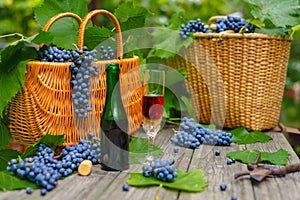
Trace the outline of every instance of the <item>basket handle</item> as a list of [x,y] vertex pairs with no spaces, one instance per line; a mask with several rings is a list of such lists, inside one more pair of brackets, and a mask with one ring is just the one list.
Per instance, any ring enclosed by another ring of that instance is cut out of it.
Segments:
[[117,58],[122,59],[123,57],[122,35],[119,22],[114,15],[110,12],[106,10],[101,9],[99,10],[94,10],[89,12],[83,19],[79,29],[78,46],[79,49],[83,49],[84,38],[84,34],[86,27],[88,23],[92,18],[93,17],[98,14],[102,14],[106,15],[112,20],[114,24],[116,29],[117,43]]
[[64,12],[66,13],[61,13],[54,16],[48,20],[48,21],[43,28],[43,31],[47,32],[53,24],[55,22],[59,19],[63,18],[64,17],[71,17],[75,18],[78,22],[80,25],[82,21],[82,20],[79,16],[73,13],[69,12]]

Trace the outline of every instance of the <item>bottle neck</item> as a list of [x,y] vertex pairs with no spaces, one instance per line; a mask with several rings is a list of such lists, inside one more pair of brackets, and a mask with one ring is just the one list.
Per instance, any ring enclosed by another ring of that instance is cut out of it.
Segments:
[[[111,100],[113,94],[119,95],[120,93],[119,94],[120,89],[119,85],[118,81],[119,83],[119,72],[117,71],[110,71],[108,72],[107,73],[107,98],[109,98]],[[107,103],[109,103],[108,101]],[[115,90],[117,91],[114,91]]]
[[109,67],[107,70],[107,86],[106,99],[103,117],[107,120],[126,120],[127,118],[123,105],[121,98],[120,90],[119,73],[119,69],[111,70]]

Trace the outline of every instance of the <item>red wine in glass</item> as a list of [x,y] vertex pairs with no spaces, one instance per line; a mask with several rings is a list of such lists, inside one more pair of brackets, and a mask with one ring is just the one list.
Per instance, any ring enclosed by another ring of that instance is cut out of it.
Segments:
[[148,95],[144,95],[142,101],[142,108],[143,116],[148,119],[151,120],[156,120],[161,118],[163,114],[164,108],[164,97],[163,95],[151,94],[146,94]]

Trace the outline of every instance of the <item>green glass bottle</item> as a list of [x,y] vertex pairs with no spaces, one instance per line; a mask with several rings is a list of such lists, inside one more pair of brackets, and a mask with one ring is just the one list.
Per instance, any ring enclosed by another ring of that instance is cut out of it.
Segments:
[[118,65],[114,64],[109,64],[106,69],[107,77],[107,90],[105,106],[103,112],[101,120],[101,128],[102,132],[101,137],[101,165],[102,169],[109,171],[121,171],[125,170],[129,168],[129,147],[128,124],[127,116],[122,103],[120,92],[120,85],[119,78],[120,70]]

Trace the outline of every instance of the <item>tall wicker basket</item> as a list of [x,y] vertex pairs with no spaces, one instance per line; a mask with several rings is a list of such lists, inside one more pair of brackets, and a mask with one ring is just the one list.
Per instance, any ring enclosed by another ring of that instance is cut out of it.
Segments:
[[113,21],[116,28],[118,45],[117,54],[118,59],[98,61],[93,64],[98,66],[99,72],[98,76],[91,79],[90,95],[89,102],[92,107],[92,112],[88,113],[88,117],[84,119],[75,116],[72,98],[72,90],[70,85],[71,75],[69,67],[71,63],[60,63],[50,62],[30,61],[27,66],[25,85],[21,93],[17,94],[10,103],[9,115],[10,119],[10,130],[14,138],[19,142],[25,145],[31,145],[46,134],[58,135],[63,133],[66,139],[64,145],[72,145],[87,137],[89,132],[93,132],[96,136],[100,137],[100,121],[105,102],[106,92],[106,79],[105,68],[107,64],[116,63],[120,65],[121,73],[121,91],[123,103],[129,119],[129,134],[133,134],[135,130],[139,128],[142,120],[141,109],[141,103],[142,93],[139,69],[139,57],[127,58],[123,58],[122,36],[120,26],[116,18],[110,12],[103,10],[97,10],[91,12],[82,20],[76,15],[72,13],[63,13],[51,18],[45,26],[43,31],[47,31],[55,21],[63,17],[75,17],[80,24],[78,39],[78,48],[82,50],[83,44],[85,27],[93,15],[98,14],[103,14],[108,16]]
[[194,33],[194,43],[188,48],[182,50],[182,54],[168,60],[169,66],[178,69],[185,69],[188,73],[188,81],[186,85],[189,91],[193,94],[191,102],[195,109],[200,122],[207,124],[211,123],[219,126],[228,128],[245,127],[250,130],[264,130],[273,128],[277,125],[279,118],[288,62],[290,50],[291,39],[287,37],[273,36],[264,34],[252,33],[238,34],[240,33],[199,33]]

